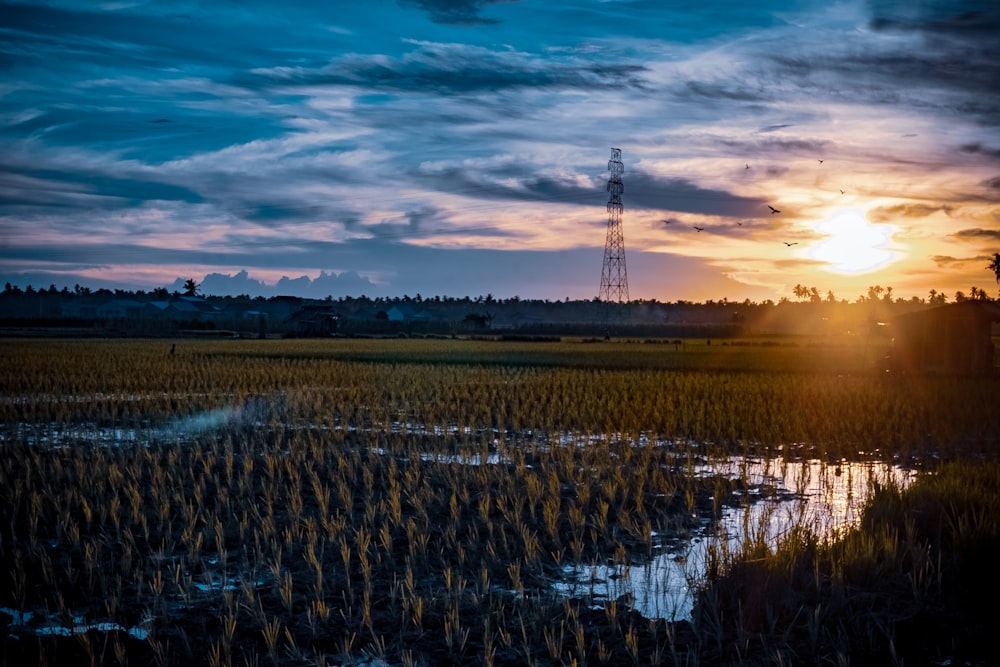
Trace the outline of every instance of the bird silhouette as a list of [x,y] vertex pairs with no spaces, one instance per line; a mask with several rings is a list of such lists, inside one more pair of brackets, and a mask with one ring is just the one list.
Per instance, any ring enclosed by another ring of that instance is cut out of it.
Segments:
[[703,227],[693,226],[693,228],[697,230],[699,232],[703,231],[704,229]]
[[821,164],[825,161],[821,159],[820,159],[817,161]]
[[784,242],[787,247],[789,247],[799,244],[796,242]]
[[741,222],[737,222],[738,227],[739,226],[741,226],[744,224]]
[[780,210],[777,209],[770,205],[768,205],[768,207],[771,211],[772,214],[780,213]]
[[842,195],[846,193],[845,192],[842,188],[840,191]]
[[670,224],[674,221],[670,219],[661,219],[661,222],[665,224]]
[[750,167],[748,163],[746,163],[745,169],[750,169]]

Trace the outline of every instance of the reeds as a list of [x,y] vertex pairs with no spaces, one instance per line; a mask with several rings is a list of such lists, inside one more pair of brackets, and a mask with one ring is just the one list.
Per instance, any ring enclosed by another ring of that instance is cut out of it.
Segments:
[[715,654],[721,659],[759,660],[766,653],[815,656],[816,661],[893,664],[926,664],[926,660],[980,663],[992,660],[995,634],[1000,628],[992,611],[1000,588],[992,571],[996,550],[1000,545],[1000,462],[951,463],[903,490],[893,484],[879,486],[866,507],[860,524],[823,541],[805,529],[794,529],[772,548],[752,539],[719,564],[696,612],[696,621],[715,642]]

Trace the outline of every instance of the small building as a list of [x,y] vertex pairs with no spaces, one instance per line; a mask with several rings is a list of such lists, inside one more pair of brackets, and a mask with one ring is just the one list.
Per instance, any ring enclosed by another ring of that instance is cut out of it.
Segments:
[[306,305],[291,316],[286,323],[295,335],[301,337],[327,337],[337,335],[339,327],[339,315],[327,306],[321,306]]
[[909,313],[897,317],[889,322],[892,339],[892,367],[903,372],[965,374],[988,374],[995,371],[995,353],[992,337],[993,323],[1000,322],[1000,303],[984,300],[969,300]]
[[420,307],[416,307],[406,303],[391,306],[386,312],[387,320],[397,322],[427,322],[433,319],[430,313]]
[[493,316],[488,314],[472,313],[468,313],[462,321],[465,328],[469,330],[482,330],[489,329],[492,323]]
[[96,308],[96,317],[103,319],[107,319],[122,320],[126,319],[137,320],[142,316],[145,305],[141,302],[131,299],[115,299],[101,305]]
[[63,303],[61,309],[60,314],[62,318],[95,319],[98,317],[98,308],[101,304],[93,299],[87,299],[79,298],[70,299]]

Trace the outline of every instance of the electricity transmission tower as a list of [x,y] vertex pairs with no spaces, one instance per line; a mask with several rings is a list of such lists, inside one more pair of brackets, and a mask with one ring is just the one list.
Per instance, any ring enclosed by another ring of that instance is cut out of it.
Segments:
[[621,158],[621,149],[612,147],[607,169],[611,172],[607,185],[609,199],[607,204],[608,222],[600,288],[598,298],[605,303],[623,303],[629,301],[628,285],[624,243],[621,221],[623,209],[621,198],[623,187],[621,176],[624,170]]

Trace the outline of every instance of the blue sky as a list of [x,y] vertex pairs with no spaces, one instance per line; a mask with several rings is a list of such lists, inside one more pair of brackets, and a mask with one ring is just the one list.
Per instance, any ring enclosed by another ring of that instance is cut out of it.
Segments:
[[592,298],[598,294],[607,223],[607,164],[612,146],[620,147],[625,168],[622,221],[631,298],[776,300],[801,283],[852,301],[870,285],[892,286],[898,297],[996,286],[987,265],[1000,242],[1000,8],[993,0],[903,2],[786,0],[688,3],[646,0],[437,0],[169,2],[59,0],[0,6],[0,282],[153,289],[191,276],[214,294],[519,296],[523,298]]

